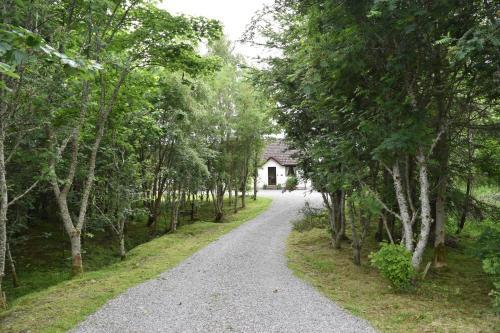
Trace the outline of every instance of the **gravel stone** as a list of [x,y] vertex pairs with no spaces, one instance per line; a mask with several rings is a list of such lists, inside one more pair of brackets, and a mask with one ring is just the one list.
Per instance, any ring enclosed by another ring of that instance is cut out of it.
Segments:
[[256,218],[242,225],[196,253],[174,268],[162,274],[157,278],[134,287],[112,300],[80,324],[73,332],[208,332],[212,333],[219,332],[295,332],[299,333],[334,332],[376,332],[369,323],[346,312],[309,285],[295,277],[287,267],[285,255],[285,241],[291,229],[291,221],[298,218],[298,212],[306,200],[315,205],[320,205],[321,199],[317,193],[298,191],[283,194],[279,191],[259,191],[260,195],[274,198],[270,208]]

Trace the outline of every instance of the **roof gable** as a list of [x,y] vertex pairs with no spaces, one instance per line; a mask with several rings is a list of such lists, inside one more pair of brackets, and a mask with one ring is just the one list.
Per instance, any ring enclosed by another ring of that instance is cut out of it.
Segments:
[[277,162],[281,165],[286,166],[293,166],[297,165],[297,161],[293,155],[298,152],[295,150],[289,149],[288,145],[287,145],[282,141],[272,142],[272,143],[268,144],[262,156],[262,160],[266,162],[271,158]]

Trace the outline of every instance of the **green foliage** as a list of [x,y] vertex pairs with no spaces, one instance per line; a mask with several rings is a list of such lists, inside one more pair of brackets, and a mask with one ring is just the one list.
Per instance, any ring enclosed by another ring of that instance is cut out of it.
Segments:
[[[102,69],[102,66],[93,60],[74,57],[69,56],[56,50],[51,46],[47,44],[41,36],[25,28],[4,23],[0,23],[0,74],[1,74],[13,79],[20,79],[19,69],[29,63],[37,61],[42,61],[49,64],[55,60],[58,60],[62,66],[81,70],[82,72]],[[0,88],[5,88],[10,91],[3,79],[0,83]]]
[[[278,1],[261,12],[248,35],[259,43],[262,37],[270,47],[277,47],[282,51],[279,56],[269,57],[258,78],[277,103],[276,120],[283,128],[290,146],[299,150],[297,158],[306,177],[312,180],[313,187],[324,194],[324,201],[344,193],[364,210],[360,215],[380,218],[378,238],[387,233],[397,242],[404,223],[407,232],[406,247],[412,249],[414,265],[419,266],[428,242],[427,229],[441,229],[441,224],[428,223],[427,212],[445,220],[453,213],[466,217],[483,215],[490,208],[460,193],[460,186],[471,180],[474,187],[478,181],[493,184],[498,183],[498,77],[498,8],[491,2],[473,1],[465,2],[441,1],[431,3],[399,0],[379,1],[300,0],[296,1]],[[444,265],[444,230],[436,230],[436,266]],[[331,219],[334,229],[342,230],[342,219],[338,218],[340,202],[332,202],[330,211],[337,216]],[[358,242],[353,232],[353,248],[358,250],[362,242]],[[416,244],[410,244],[410,235],[419,235]],[[441,198],[445,203],[446,209],[441,209]]]
[[[7,212],[8,224],[4,221],[13,255],[17,257],[27,244],[37,243],[35,254],[57,243],[69,250],[69,237],[37,244],[39,229],[29,229],[41,220],[53,227],[60,224],[59,213],[67,205],[66,231],[75,228],[81,236],[84,270],[93,270],[101,255],[88,246],[106,244],[108,250],[123,253],[119,243],[131,248],[146,238],[164,233],[170,228],[163,218],[164,209],[172,213],[168,221],[181,220],[173,208],[191,211],[190,218],[196,220],[199,212],[206,219],[217,209],[226,214],[224,195],[231,191],[244,189],[255,169],[263,144],[262,136],[267,130],[269,103],[267,96],[251,82],[248,68],[241,56],[233,54],[231,42],[223,38],[221,23],[212,19],[170,14],[151,0],[125,1],[94,0],[90,1],[10,1],[0,8],[0,117],[1,161],[5,161],[6,181],[0,187],[7,188],[9,201],[23,194]],[[61,277],[69,262],[57,262],[56,273],[34,287],[30,284],[45,272],[45,267],[33,266],[32,281],[26,276],[23,264],[19,264],[17,271],[26,288],[19,288],[19,294],[45,288]],[[211,206],[196,210],[212,191],[221,207]],[[208,54],[199,51],[201,45],[208,45]],[[134,227],[143,228],[141,232],[128,234]],[[133,223],[138,220],[148,220],[138,226]],[[106,260],[99,268],[109,265]]]
[[496,310],[500,312],[500,235],[500,229],[497,224],[485,228],[477,240],[475,251],[476,254],[481,258],[483,270],[491,277],[493,283],[494,289],[491,290],[490,295],[493,300],[493,304]]
[[300,232],[308,231],[314,228],[318,228],[323,229],[327,228],[329,226],[327,213],[324,209],[311,207],[308,201],[305,205],[299,212],[302,216],[302,218],[297,220],[293,222],[293,230]]
[[291,191],[295,190],[298,185],[298,180],[296,176],[289,176],[286,181],[285,188],[287,191]]
[[486,182],[493,184],[500,184],[500,168],[497,166],[500,165],[500,141],[498,137],[486,137],[481,140],[481,144],[478,150],[476,160],[477,166],[480,173],[481,178]]
[[371,263],[374,266],[380,271],[383,276],[387,278],[395,289],[403,291],[410,289],[414,277],[416,273],[411,261],[411,254],[403,245],[382,243],[379,251],[374,252],[370,255]]

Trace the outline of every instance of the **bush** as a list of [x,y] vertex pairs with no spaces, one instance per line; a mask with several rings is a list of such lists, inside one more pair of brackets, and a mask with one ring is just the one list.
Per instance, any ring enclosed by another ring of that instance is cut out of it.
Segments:
[[300,211],[300,214],[303,215],[303,218],[299,220],[293,222],[293,230],[300,232],[308,231],[314,228],[318,228],[323,229],[328,227],[328,217],[326,212],[324,209],[311,207],[307,201],[305,205]]
[[295,190],[298,185],[298,181],[297,177],[293,176],[291,176],[287,178],[285,188],[286,190],[291,191]]
[[489,294],[492,298],[493,304],[494,309],[498,312],[500,312],[500,255],[495,257],[487,258],[483,260],[483,270],[492,277],[493,283],[493,288]]
[[416,274],[415,270],[411,263],[411,253],[402,246],[397,244],[389,244],[383,243],[381,249],[377,252],[370,254],[371,264],[377,268],[381,273],[385,277],[389,280],[395,289],[400,290],[408,290],[412,285],[412,281]]
[[277,187],[275,187],[279,190],[283,189],[282,188],[282,185],[281,184],[277,184]]
[[494,288],[490,293],[493,299],[493,305],[496,311],[500,311],[500,245],[500,228],[496,226],[487,226],[484,230],[477,241],[475,252],[481,258],[483,270],[491,277]]

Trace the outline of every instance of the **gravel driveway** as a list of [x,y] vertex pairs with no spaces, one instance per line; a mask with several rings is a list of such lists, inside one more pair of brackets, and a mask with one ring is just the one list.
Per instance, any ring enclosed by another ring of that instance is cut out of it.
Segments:
[[198,252],[173,269],[164,273],[158,278],[136,286],[109,302],[102,308],[79,325],[73,332],[260,332],[295,332],[299,333],[332,332],[374,332],[373,328],[365,321],[348,314],[307,284],[296,278],[286,266],[285,251],[285,240],[291,228],[290,221],[297,218],[298,212],[306,200],[316,204],[320,203],[319,195],[298,191],[283,194],[279,191],[260,191],[261,195],[272,197],[274,201],[269,209],[256,218],[244,224]]

